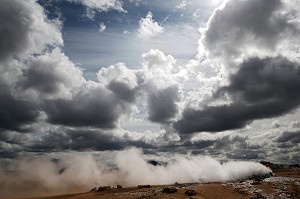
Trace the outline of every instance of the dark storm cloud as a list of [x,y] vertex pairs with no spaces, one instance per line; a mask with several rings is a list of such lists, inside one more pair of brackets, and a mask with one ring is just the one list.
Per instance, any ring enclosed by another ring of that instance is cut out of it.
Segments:
[[121,99],[127,102],[133,103],[134,102],[135,102],[136,95],[137,89],[132,89],[126,84],[122,82],[112,81],[112,83],[111,81],[107,87],[107,88],[113,92]]
[[59,132],[50,132],[46,135],[40,140],[36,142],[30,143],[32,144],[26,146],[25,150],[33,152],[47,152],[51,151],[72,150],[80,151],[93,150],[101,151],[110,150],[120,150],[124,149],[129,146],[133,146],[140,147],[146,149],[154,149],[155,147],[142,141],[134,141],[116,137],[111,134],[104,133],[98,130],[82,129],[61,129],[62,132],[58,133]]
[[[207,107],[202,110],[195,110],[191,108],[187,108],[184,110],[182,118],[174,124],[175,129],[176,129],[181,133],[190,133],[206,131],[213,132],[224,131],[224,130],[241,128],[249,121],[245,120],[241,120],[240,116],[244,116],[247,112],[248,108],[238,104],[236,105],[229,105],[219,106]],[[252,113],[255,114],[255,112]]]
[[230,82],[229,86],[221,87],[215,94],[215,98],[220,98],[224,95],[228,95],[232,99],[232,103],[228,105],[204,107],[201,111],[188,108],[184,110],[182,119],[175,123],[174,126],[180,133],[189,133],[205,131],[214,132],[240,128],[256,119],[276,117],[289,112],[297,108],[300,103],[300,93],[296,91],[300,90],[300,68],[299,64],[290,61],[283,57],[279,57],[271,58],[271,57],[262,59],[258,58],[252,58],[242,63],[238,71],[230,77]]
[[35,103],[25,99],[20,99],[10,93],[9,87],[8,87],[3,83],[2,83],[0,79],[0,129],[18,130],[20,131],[24,130],[23,125],[32,123],[36,121],[39,115],[39,108]]
[[45,110],[48,116],[48,121],[51,123],[64,125],[71,126],[92,126],[102,128],[114,128],[118,119],[120,115],[120,111],[121,107],[119,106],[118,101],[112,94],[103,88],[99,87],[97,88],[82,88],[82,90],[75,94],[71,100],[64,99],[50,100],[45,103]]
[[218,156],[223,155],[222,158],[231,159],[256,159],[263,160],[267,158],[267,156],[264,149],[260,147],[255,149],[248,144],[249,140],[248,136],[232,135],[226,135],[224,136],[209,140],[199,140],[191,141],[193,140],[188,140],[177,142],[169,142],[167,145],[161,146],[156,150],[158,156],[160,151],[161,152],[181,154],[185,154],[190,151],[192,154],[197,154],[214,156]]
[[295,131],[297,132],[283,132],[280,136],[276,137],[278,138],[274,141],[278,143],[291,142],[292,144],[296,144],[300,143],[300,131]]
[[45,68],[39,67],[31,67],[27,70],[24,70],[23,75],[26,77],[23,82],[20,82],[21,86],[25,88],[25,89],[32,88],[44,93],[54,94],[54,93],[58,92],[60,84],[61,79],[56,75],[50,72],[53,69],[50,67],[43,67]]
[[247,150],[248,149],[243,150],[240,149],[225,153],[225,155],[228,159],[245,160],[250,160],[261,159],[263,160],[265,156],[265,152],[263,151]]
[[248,147],[247,141],[247,137],[245,137],[237,135],[233,135],[233,136],[228,135],[226,136],[225,136],[216,140],[215,140],[214,144],[212,148],[216,150],[224,150],[229,151],[233,149],[234,148],[243,149],[247,149]]
[[155,122],[162,123],[166,123],[170,122],[170,120],[174,118],[178,111],[178,106],[176,103],[180,98],[179,91],[177,86],[172,86],[165,89],[158,90],[154,92],[149,94],[148,99],[148,112],[150,121]]
[[183,144],[185,149],[189,149],[187,148],[194,149],[192,148],[201,149],[206,149],[214,145],[216,141],[214,140],[198,140],[200,141],[193,142],[189,141],[185,141]]

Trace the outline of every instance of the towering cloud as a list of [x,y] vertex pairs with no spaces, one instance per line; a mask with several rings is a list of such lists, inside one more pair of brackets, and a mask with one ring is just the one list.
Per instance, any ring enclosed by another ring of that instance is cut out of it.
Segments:
[[55,20],[49,20],[45,14],[42,7],[33,0],[25,1],[18,1],[14,0],[10,1],[3,0],[0,2],[4,5],[0,9],[0,24],[1,22],[0,37],[1,41],[0,48],[0,94],[1,120],[0,125],[2,129],[19,130],[23,129],[24,125],[33,123],[38,119],[40,108],[33,97],[25,93],[23,89],[19,89],[17,85],[20,78],[22,78],[22,69],[27,68],[23,62],[31,53],[39,53],[48,46],[62,45],[63,42],[60,30],[60,22]]
[[24,1],[10,0],[12,1],[4,0],[0,0],[3,5],[0,9],[0,21],[1,25],[0,36],[1,40],[0,49],[0,58],[3,65],[3,59],[7,58],[11,58],[12,55],[16,55],[23,58],[27,56],[31,53],[38,53],[46,47],[46,45],[61,45],[63,42],[60,30],[60,22],[56,20],[49,20],[45,14],[42,6],[38,5],[35,0]]
[[213,132],[242,128],[254,120],[275,117],[288,113],[296,109],[299,105],[299,95],[294,92],[300,88],[299,76],[300,74],[299,67],[299,60],[295,59],[299,46],[294,45],[295,39],[299,37],[300,29],[298,20],[299,16],[291,7],[292,2],[288,1],[275,0],[255,1],[232,0],[225,3],[215,10],[208,22],[206,29],[203,29],[203,34],[199,48],[203,56],[213,64],[221,66],[224,74],[229,76],[228,85],[223,85],[212,93],[211,103],[198,108],[186,107],[182,115],[182,119],[174,123],[175,129],[182,133],[190,133],[206,131]]

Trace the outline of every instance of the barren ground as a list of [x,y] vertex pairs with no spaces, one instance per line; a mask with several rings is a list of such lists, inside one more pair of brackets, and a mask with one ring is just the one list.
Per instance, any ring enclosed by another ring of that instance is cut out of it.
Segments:
[[[162,192],[163,188],[169,186],[151,186],[151,188],[143,188],[131,187],[119,189],[114,188],[108,191],[79,193],[75,194],[69,194],[56,196],[35,198],[33,199],[158,199],[162,198],[171,199],[187,199],[191,198],[196,199],[244,199],[300,199],[300,178],[299,171],[284,170],[276,172],[276,177],[267,178],[262,181],[258,181],[248,180],[235,182],[219,183],[191,184],[169,185],[177,188],[177,192],[170,194]],[[196,195],[190,196],[185,195],[185,190],[192,190],[196,191]]]

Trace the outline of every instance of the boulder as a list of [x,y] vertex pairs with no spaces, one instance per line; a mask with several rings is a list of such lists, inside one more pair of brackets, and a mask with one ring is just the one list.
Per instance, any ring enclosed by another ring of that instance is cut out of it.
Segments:
[[122,186],[118,184],[117,187],[117,189],[122,189]]
[[91,189],[90,192],[97,192],[97,187],[95,187]]
[[255,180],[250,184],[255,185],[261,184],[261,181],[259,180]]
[[164,187],[162,191],[164,193],[171,194],[177,192],[177,188],[175,187]]
[[160,166],[162,165],[158,162],[154,160],[150,160],[149,159],[148,164],[150,164],[154,166]]
[[188,196],[195,196],[196,195],[196,191],[194,190],[186,190],[184,194]]
[[102,186],[98,187],[97,191],[99,192],[104,191],[110,190],[112,188],[109,186]]
[[148,185],[138,185],[138,188],[150,188],[152,186]]

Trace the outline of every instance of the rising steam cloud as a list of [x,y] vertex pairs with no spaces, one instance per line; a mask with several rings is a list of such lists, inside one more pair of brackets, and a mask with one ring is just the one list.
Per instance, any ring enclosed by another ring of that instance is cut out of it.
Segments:
[[113,169],[104,161],[100,161],[92,154],[84,154],[75,153],[61,156],[59,160],[46,157],[19,159],[0,169],[0,198],[34,196],[87,191],[94,186],[108,185],[113,186],[120,184],[124,186],[135,186],[139,184],[171,184],[175,182],[222,182],[234,180],[244,179],[253,175],[265,174],[272,171],[259,163],[241,161],[233,162],[229,162],[222,164],[211,157],[205,156],[195,156],[191,155],[183,156],[176,156],[165,166],[155,166],[148,164],[144,158],[141,150],[136,148],[131,148],[118,152],[112,161],[118,169]]

